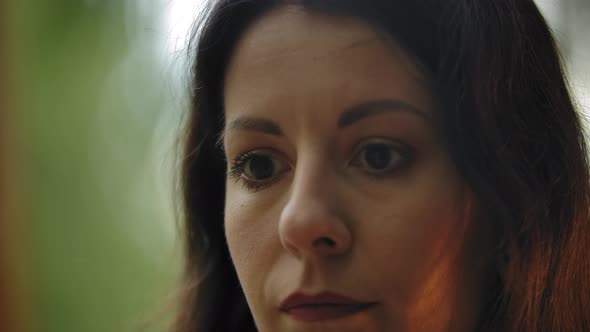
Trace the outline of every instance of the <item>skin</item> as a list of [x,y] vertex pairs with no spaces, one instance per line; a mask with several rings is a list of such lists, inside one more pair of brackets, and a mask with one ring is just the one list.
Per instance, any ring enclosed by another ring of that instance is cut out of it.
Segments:
[[[396,42],[359,20],[314,14],[295,7],[284,6],[276,9],[257,20],[243,35],[231,59],[224,83],[225,123],[223,142],[230,172],[226,186],[225,226],[227,242],[242,287],[259,331],[473,331],[481,299],[482,273],[475,266],[481,251],[479,234],[473,225],[475,205],[472,195],[447,155],[433,121],[434,104],[427,77],[420,67]],[[378,303],[367,310],[342,318],[311,322],[300,321],[278,310],[280,303],[294,291],[312,295],[328,290],[361,301]],[[235,169],[235,161],[249,151],[273,165],[272,176],[257,182],[253,170],[260,169],[251,159],[240,169]],[[365,153],[370,143],[381,147],[395,167],[382,171],[371,168]],[[371,105],[375,100],[389,106],[344,119],[342,114]]]

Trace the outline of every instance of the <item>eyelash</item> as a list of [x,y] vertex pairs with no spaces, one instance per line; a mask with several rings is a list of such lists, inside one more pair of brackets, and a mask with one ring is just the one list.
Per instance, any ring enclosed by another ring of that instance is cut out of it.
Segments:
[[[243,174],[248,161],[249,161],[256,156],[268,156],[272,154],[268,153],[261,153],[259,148],[258,150],[249,151],[237,156],[232,162],[227,175],[229,179],[232,179],[236,182],[241,182],[244,187],[249,191],[256,192],[270,185],[278,179],[277,175],[267,181],[253,181],[244,177]],[[387,140],[392,143],[386,144],[394,149],[402,156],[403,160],[400,166],[396,167],[392,170],[381,173],[365,172],[367,176],[377,180],[381,179],[384,174],[389,174],[403,170],[405,168],[414,161],[414,151],[412,147],[406,144],[396,141]],[[354,154],[355,158],[364,150],[361,150],[375,143],[368,142],[370,143],[363,144]]]
[[243,174],[246,164],[252,157],[262,155],[264,154],[257,152],[254,150],[242,154],[235,158],[231,164],[228,174],[228,178],[232,179],[236,182],[240,181],[245,188],[252,192],[256,192],[271,184],[274,180],[274,179],[267,181],[259,182],[261,181],[252,181],[243,177]]

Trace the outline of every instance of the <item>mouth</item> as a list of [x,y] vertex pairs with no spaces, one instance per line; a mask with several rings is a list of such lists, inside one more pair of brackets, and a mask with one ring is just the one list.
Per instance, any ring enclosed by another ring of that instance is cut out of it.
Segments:
[[377,302],[360,301],[352,298],[329,292],[325,292],[315,295],[307,295],[300,293],[295,293],[291,295],[282,302],[279,307],[279,311],[284,313],[296,320],[307,322],[312,322],[330,320],[347,317],[367,310],[376,305]]

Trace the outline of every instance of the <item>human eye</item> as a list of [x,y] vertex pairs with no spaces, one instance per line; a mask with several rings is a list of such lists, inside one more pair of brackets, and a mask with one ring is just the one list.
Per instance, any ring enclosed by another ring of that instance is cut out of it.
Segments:
[[388,139],[380,139],[371,139],[361,143],[354,156],[351,165],[362,168],[366,172],[372,175],[376,175],[393,172],[406,166],[413,160],[413,150],[409,145],[396,141]]
[[288,164],[280,158],[276,156],[273,152],[265,150],[254,150],[242,154],[233,160],[229,168],[228,178],[232,178],[237,182],[242,182],[246,189],[255,192],[271,184],[283,173],[290,168]]

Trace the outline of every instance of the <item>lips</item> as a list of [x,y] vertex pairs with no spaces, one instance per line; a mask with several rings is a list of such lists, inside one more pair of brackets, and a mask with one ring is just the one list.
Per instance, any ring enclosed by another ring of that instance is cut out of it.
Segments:
[[307,295],[300,293],[293,294],[283,301],[279,306],[279,310],[296,320],[310,322],[337,319],[352,315],[366,310],[376,304],[376,302],[365,302],[361,301],[337,294],[329,292],[325,292],[315,295]]

